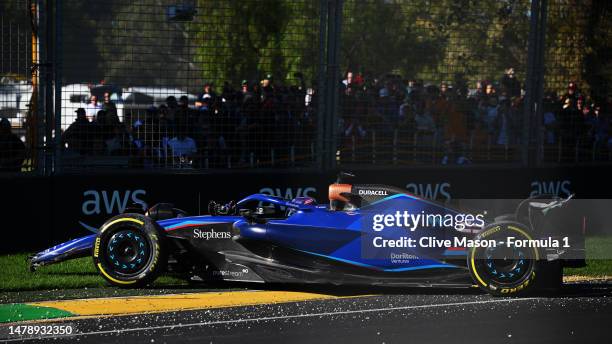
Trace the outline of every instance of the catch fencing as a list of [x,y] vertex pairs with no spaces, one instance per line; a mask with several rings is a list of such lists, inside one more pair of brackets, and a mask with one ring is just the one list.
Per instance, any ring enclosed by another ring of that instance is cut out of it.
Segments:
[[187,171],[264,168],[283,169],[326,169],[363,167],[463,165],[468,166],[512,165],[519,166],[608,163],[612,160],[609,119],[611,4],[601,0],[515,0],[511,1],[277,0],[126,0],[88,1],[66,0],[5,0],[0,7],[2,30],[2,64],[0,68],[0,116],[11,124],[0,152],[2,171],[50,174],[106,170]]

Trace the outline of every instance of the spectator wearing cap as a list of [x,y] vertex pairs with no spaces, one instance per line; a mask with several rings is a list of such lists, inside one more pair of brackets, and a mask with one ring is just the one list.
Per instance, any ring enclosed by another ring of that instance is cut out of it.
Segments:
[[92,124],[88,121],[85,109],[83,108],[79,108],[75,111],[77,115],[75,120],[64,133],[62,137],[64,144],[69,151],[84,155],[91,153],[93,145],[92,144],[91,137],[93,134],[93,129]]
[[568,84],[566,93],[561,97],[561,100],[562,104],[566,104],[567,99],[571,99],[570,100],[572,104],[576,105],[577,98],[579,97],[579,93],[577,85],[574,81],[570,81]]
[[0,171],[7,172],[17,172],[21,171],[21,167],[25,158],[25,145],[12,131],[11,125],[8,119],[2,118],[0,121]]
[[274,89],[273,78],[272,74],[267,74],[261,82],[262,89],[264,96],[265,98],[265,96],[273,94]]
[[239,93],[238,98],[241,104],[243,104],[251,100],[254,96],[254,95],[251,89],[250,89],[248,80],[244,79],[241,83],[241,88]]

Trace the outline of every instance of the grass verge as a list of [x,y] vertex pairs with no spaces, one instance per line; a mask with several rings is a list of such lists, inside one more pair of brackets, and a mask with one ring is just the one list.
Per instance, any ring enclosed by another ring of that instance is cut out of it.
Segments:
[[[101,288],[109,286],[97,272],[90,257],[86,257],[48,266],[40,267],[35,273],[29,272],[26,260],[27,254],[0,255],[0,292],[60,289]],[[565,276],[580,276],[598,278],[612,278],[612,237],[590,237],[586,239],[587,259],[587,266],[582,268],[565,268]],[[159,287],[170,287],[185,286],[186,282],[182,280],[168,276],[162,276],[155,281],[154,286]]]
[[[21,291],[55,289],[99,288],[109,286],[106,282],[98,273],[93,264],[91,256],[68,261],[52,265],[40,267],[36,272],[30,272],[26,259],[28,254],[12,254],[8,255],[0,256],[0,291]],[[159,286],[173,286],[184,285],[187,283],[182,280],[167,276],[162,276],[155,281],[154,285]]]
[[608,236],[598,236],[594,237],[587,237],[585,241],[586,255],[586,260],[587,266],[580,268],[568,268],[564,269],[564,274],[567,276],[584,276],[598,278],[612,278],[612,237]]

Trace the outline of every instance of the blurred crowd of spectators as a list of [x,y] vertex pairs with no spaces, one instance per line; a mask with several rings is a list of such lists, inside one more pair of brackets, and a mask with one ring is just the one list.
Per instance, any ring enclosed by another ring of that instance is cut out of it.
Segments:
[[[285,86],[268,75],[260,82],[243,81],[237,90],[226,82],[218,93],[213,84],[205,84],[195,103],[190,104],[188,96],[168,97],[164,104],[125,113],[121,122],[110,94],[106,92],[101,102],[93,94],[87,106],[76,110],[77,118],[61,136],[65,156],[127,156],[131,167],[184,167],[279,166],[313,160],[317,121],[317,101],[316,88],[307,90],[301,74],[296,72],[294,86]],[[433,162],[443,164],[460,164],[491,159],[491,152],[512,149],[523,143],[524,89],[513,68],[508,68],[499,81],[479,81],[471,90],[465,82],[425,84],[420,80],[406,80],[397,75],[387,75],[380,78],[367,78],[358,73],[348,72],[340,84],[340,114],[337,130],[339,152],[353,152],[353,157],[368,159],[373,147],[378,147],[380,161],[393,149],[402,160],[406,150],[420,154],[419,158],[431,162],[432,151],[437,150]],[[607,100],[596,101],[581,91],[576,83],[570,82],[564,95],[549,93],[545,96],[540,131],[544,145],[562,147],[574,158],[579,150],[609,155],[612,143]],[[25,148],[4,119],[0,124],[0,169],[17,171],[23,161]]]
[[[420,80],[404,80],[398,75],[388,75],[380,79],[369,79],[349,71],[342,83],[342,93],[341,102],[342,118],[339,128],[342,139],[341,146],[345,149],[355,149],[358,153],[371,150],[372,145],[392,144],[399,147],[401,159],[402,147],[409,147],[431,152],[432,147],[440,147],[439,160],[435,163],[450,164],[463,164],[469,162],[489,159],[492,152],[507,152],[523,142],[524,124],[524,91],[521,82],[516,76],[513,68],[508,68],[498,81],[478,81],[475,89],[469,89],[467,83],[460,82],[454,85],[444,82],[437,84],[425,84]],[[574,82],[569,82],[566,92],[559,96],[549,92],[544,99],[541,133],[544,145],[555,145],[559,151],[563,149],[573,159],[577,149],[590,152],[594,149],[602,156],[606,156],[611,147],[609,119],[602,101],[596,102],[586,94],[582,93]]]
[[110,99],[110,94],[106,93],[101,104],[92,96],[89,107],[77,109],[77,120],[63,133],[63,139],[68,150],[77,152],[82,155],[130,155],[132,166],[149,167],[161,166],[176,167],[223,167],[252,164],[263,165],[283,165],[309,153],[316,124],[313,119],[312,105],[305,102],[306,91],[302,84],[288,87],[273,83],[273,76],[269,75],[259,83],[251,84],[245,79],[238,90],[226,83],[218,94],[212,84],[205,84],[194,105],[189,103],[189,98],[185,95],[177,99],[173,96],[168,97],[165,103],[142,111],[129,111],[123,124],[119,120],[116,107]]

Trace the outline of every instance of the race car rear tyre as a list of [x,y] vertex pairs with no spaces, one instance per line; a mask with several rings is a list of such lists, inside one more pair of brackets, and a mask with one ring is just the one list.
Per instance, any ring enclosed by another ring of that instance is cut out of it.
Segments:
[[164,268],[166,260],[163,231],[153,220],[141,214],[129,213],[119,215],[110,219],[101,227],[94,243],[93,256],[94,265],[102,276],[113,285],[124,288],[132,288],[144,286],[152,282]]
[[499,244],[492,247],[475,247],[470,250],[468,257],[468,266],[474,282],[482,289],[495,296],[519,296],[524,295],[535,290],[540,265],[538,261],[540,253],[536,247],[518,247],[514,245],[507,245],[507,237],[513,237],[517,240],[532,239],[527,228],[518,222],[505,221],[490,225],[475,239],[486,240],[493,240]]

